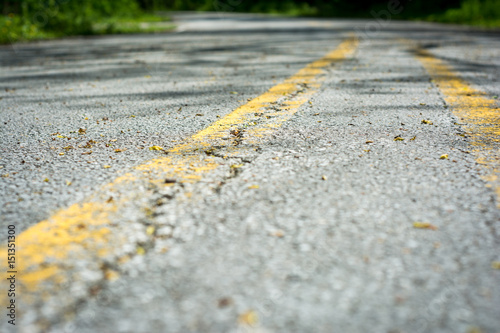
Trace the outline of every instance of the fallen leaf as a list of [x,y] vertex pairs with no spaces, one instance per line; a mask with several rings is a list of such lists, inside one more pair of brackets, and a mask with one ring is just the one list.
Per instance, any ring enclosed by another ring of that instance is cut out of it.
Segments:
[[112,167],[109,165],[105,165],[104,164],[103,168],[107,169]]
[[80,155],[89,155],[93,152],[91,151],[87,151],[89,152],[85,152]]
[[137,254],[140,255],[144,255],[146,251],[145,250],[143,247],[139,246],[138,246],[136,250]]
[[256,312],[252,310],[250,310],[240,315],[238,319],[238,322],[241,324],[252,326],[256,324],[258,321],[258,316]]
[[115,271],[110,269],[105,272],[105,279],[111,281],[117,280],[119,277],[119,276],[118,272]]
[[244,134],[238,129],[232,129],[231,131],[230,129],[230,134],[237,137],[240,137]]
[[9,177],[9,175],[7,172],[6,174],[2,174],[1,177],[5,178]]
[[284,237],[284,231],[280,229],[277,230],[271,233],[272,236],[279,237],[279,238]]
[[430,223],[426,222],[414,222],[413,225],[414,228],[422,229],[426,229],[437,230],[438,228]]
[[66,185],[69,186],[73,183],[72,182],[68,180],[66,180]]
[[234,169],[241,168],[244,164],[234,164],[229,168]]
[[203,116],[203,114],[199,113],[198,113],[194,116]]
[[59,155],[61,156],[65,154],[64,152],[60,152]]
[[448,159],[448,154],[444,154],[440,156],[440,159]]
[[50,179],[46,178],[42,181],[47,182],[49,182],[49,180]]
[[411,138],[410,141],[414,141],[416,138],[416,136],[415,136]]
[[429,120],[425,120],[425,119],[420,122],[423,124],[433,125],[433,122]]
[[113,151],[117,153],[125,151],[125,149],[116,149]]
[[146,229],[146,234],[149,235],[150,235],[154,234],[155,230],[155,227],[153,226],[148,226]]
[[57,135],[57,138],[66,138],[66,136],[62,135]]
[[469,329],[468,327],[467,333],[483,333],[483,332],[480,328],[476,327],[470,327]]
[[399,136],[398,136],[394,138],[394,141],[404,141],[404,138],[403,138]]
[[218,306],[219,308],[223,308],[231,305],[232,303],[233,305],[233,301],[232,299],[228,297],[225,297],[218,300]]
[[154,146],[149,147],[149,150],[156,151],[164,150],[163,149],[163,148],[159,146],[154,145]]
[[78,131],[79,134],[85,134],[87,129],[83,128],[80,128]]
[[365,142],[366,144],[373,143],[373,141],[369,140]]
[[111,139],[110,142],[116,142],[118,140],[116,139]]
[[247,188],[251,189],[259,189],[259,185],[252,185]]

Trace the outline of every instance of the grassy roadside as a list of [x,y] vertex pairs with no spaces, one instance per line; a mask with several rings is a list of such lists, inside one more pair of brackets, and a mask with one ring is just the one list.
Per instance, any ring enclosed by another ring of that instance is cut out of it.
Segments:
[[167,16],[145,13],[130,17],[112,17],[96,19],[84,30],[64,30],[46,29],[26,20],[19,16],[12,14],[5,16],[0,16],[0,44],[8,44],[20,41],[27,41],[58,38],[67,36],[82,35],[124,34],[165,32],[172,30],[176,27]]
[[444,13],[438,14],[432,14],[422,18],[425,20],[435,22],[464,24],[489,28],[496,28],[500,27],[500,0],[464,0],[461,4],[460,8],[447,9]]

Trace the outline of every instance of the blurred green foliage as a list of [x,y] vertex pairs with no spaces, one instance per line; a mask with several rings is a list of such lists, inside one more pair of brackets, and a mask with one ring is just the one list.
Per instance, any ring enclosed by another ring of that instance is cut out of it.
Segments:
[[[149,15],[145,15],[137,0],[132,0],[14,0],[0,0],[0,13],[4,14],[0,18],[0,43],[7,43],[22,40],[56,37],[70,35],[83,35],[100,33],[133,32],[140,31],[137,21],[156,21]],[[119,28],[123,27],[124,31]]]
[[166,27],[161,25],[144,27],[139,22],[155,22],[158,18],[151,15],[145,16],[145,12],[176,10],[222,11],[227,12],[253,12],[326,17],[373,17],[373,11],[385,10],[391,1],[396,1],[403,10],[391,18],[428,20],[455,23],[463,23],[486,26],[500,26],[500,0],[360,0],[356,1],[342,0],[77,0],[0,0],[0,43],[78,34],[112,33],[162,30]]
[[347,0],[138,0],[139,5],[143,8],[157,10],[204,10],[234,12],[254,12],[326,17],[354,17],[373,18],[372,11],[386,10],[390,2],[394,1],[403,11],[392,18],[405,19],[416,19],[455,23],[462,23],[485,26],[500,26],[500,0],[360,0],[355,1]]
[[500,27],[500,0],[464,0],[459,8],[454,8],[446,10],[443,14],[432,14],[427,17],[428,20],[449,23],[463,23],[473,25],[489,27]]

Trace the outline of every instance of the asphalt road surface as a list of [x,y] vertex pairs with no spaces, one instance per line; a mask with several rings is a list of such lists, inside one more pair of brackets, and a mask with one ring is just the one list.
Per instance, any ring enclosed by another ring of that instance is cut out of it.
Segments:
[[1,332],[465,332],[500,332],[500,265],[499,154],[500,33],[439,24],[359,20],[294,19],[226,13],[175,15],[178,30],[170,33],[77,38],[0,46],[0,194],[0,231],[2,235]]

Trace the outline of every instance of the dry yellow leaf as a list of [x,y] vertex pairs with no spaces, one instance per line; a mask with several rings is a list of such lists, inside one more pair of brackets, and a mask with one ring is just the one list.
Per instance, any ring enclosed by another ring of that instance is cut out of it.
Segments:
[[239,316],[238,321],[240,324],[252,326],[258,323],[258,316],[256,312],[252,310],[250,310],[244,313]]
[[153,226],[148,226],[146,229],[146,234],[148,235],[152,235],[155,231],[155,227]]
[[467,332],[468,333],[482,333],[482,330],[480,328],[476,327],[472,327],[468,329]]
[[259,185],[252,185],[247,188],[251,189],[258,189],[259,187]]
[[235,169],[240,168],[245,164],[233,164],[232,166],[231,164],[231,169]]
[[444,154],[440,156],[440,159],[448,159],[448,154]]
[[414,222],[413,225],[414,228],[422,229],[426,229],[437,230],[438,228],[430,223],[426,222]]
[[69,186],[73,183],[72,182],[67,180],[66,181],[66,185]]
[[144,255],[146,252],[144,248],[139,246],[138,246],[136,250],[137,254],[140,255]]
[[399,136],[398,136],[394,138],[394,141],[404,141],[404,138],[403,138]]
[[65,154],[64,152],[60,152],[59,155],[61,156]]
[[163,149],[163,148],[159,146],[155,146],[157,145],[149,147],[149,150],[156,151],[164,150]]
[[271,233],[272,236],[279,237],[279,238],[284,237],[284,231],[280,229],[277,230]]
[[425,120],[425,119],[420,122],[423,124],[433,125],[433,122],[429,120]]
[[103,168],[108,169],[106,168],[111,168],[111,166],[109,165],[104,165]]
[[105,272],[105,276],[106,280],[113,281],[118,279],[119,277],[119,273],[113,270],[108,270]]

